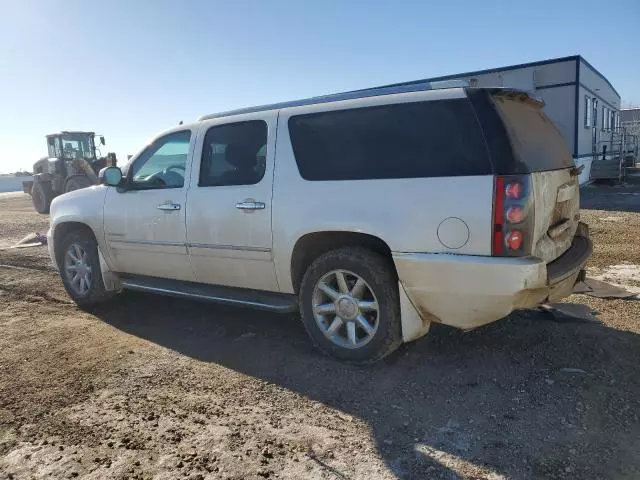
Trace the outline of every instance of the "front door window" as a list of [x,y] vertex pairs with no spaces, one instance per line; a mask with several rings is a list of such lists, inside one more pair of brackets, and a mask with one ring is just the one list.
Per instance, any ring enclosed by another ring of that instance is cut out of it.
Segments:
[[134,188],[139,190],[152,189],[180,188],[184,186],[184,180],[191,135],[190,130],[172,133],[158,139],[146,149],[134,162],[129,172],[130,182]]

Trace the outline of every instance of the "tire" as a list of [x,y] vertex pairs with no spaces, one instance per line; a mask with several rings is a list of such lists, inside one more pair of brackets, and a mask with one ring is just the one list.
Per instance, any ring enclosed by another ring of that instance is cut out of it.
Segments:
[[52,188],[50,182],[41,182],[35,181],[32,187],[31,193],[33,206],[38,213],[44,214],[48,214],[50,210],[50,206],[53,198]]
[[[359,247],[345,247],[322,254],[310,266],[304,274],[299,293],[299,303],[302,321],[315,346],[324,352],[338,359],[355,363],[373,363],[387,356],[399,347],[402,342],[401,321],[397,277],[391,261],[370,250]],[[336,275],[336,287],[331,287],[334,272],[341,272],[346,281],[339,298],[349,297],[342,305],[340,300],[325,294],[326,286],[330,288],[333,296],[340,287]],[[340,325],[331,311],[325,315],[314,312],[314,304],[335,309],[338,318],[343,312],[347,315]],[[358,277],[365,282],[364,293],[353,297],[344,293],[345,289],[355,293],[354,284]],[[357,345],[351,340],[348,323],[354,323],[356,342],[363,345]],[[377,311],[366,311],[358,306],[367,304],[377,306]],[[367,333],[359,317],[364,314],[369,329],[374,330]],[[329,334],[334,324],[339,326],[334,330],[336,334]],[[333,307],[330,305],[333,298]]]
[[[97,243],[92,233],[86,230],[73,230],[64,236],[57,249],[57,254],[59,270],[65,289],[69,295],[79,307],[87,310],[98,304],[110,299],[116,294],[106,290],[103,281],[100,266]],[[74,272],[68,270],[68,265],[73,265],[77,268],[83,269],[75,271],[84,278],[75,282],[74,277]],[[88,269],[90,273],[88,279],[84,274]],[[81,260],[81,262],[75,262],[74,258]],[[69,254],[71,249],[73,255]],[[86,290],[81,287],[85,286]]]
[[67,178],[64,185],[64,193],[67,193],[76,190],[88,187],[94,185],[91,181],[87,176],[83,175],[74,175]]

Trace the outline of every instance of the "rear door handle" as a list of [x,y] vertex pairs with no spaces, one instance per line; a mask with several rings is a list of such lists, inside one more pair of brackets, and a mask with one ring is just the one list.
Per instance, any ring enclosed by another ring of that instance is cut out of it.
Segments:
[[265,209],[265,203],[261,202],[249,201],[246,201],[242,202],[236,203],[236,208],[242,210],[260,210]]
[[165,203],[159,204],[156,209],[167,211],[173,211],[180,210],[181,206],[180,204],[176,204],[171,202],[167,202]]

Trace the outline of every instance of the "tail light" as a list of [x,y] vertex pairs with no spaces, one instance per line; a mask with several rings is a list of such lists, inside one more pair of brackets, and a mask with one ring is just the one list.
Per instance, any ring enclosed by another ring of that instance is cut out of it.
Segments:
[[534,205],[530,179],[528,175],[512,175],[508,176],[496,176],[494,186],[493,227],[492,256],[522,256],[531,254],[532,249],[534,220]]

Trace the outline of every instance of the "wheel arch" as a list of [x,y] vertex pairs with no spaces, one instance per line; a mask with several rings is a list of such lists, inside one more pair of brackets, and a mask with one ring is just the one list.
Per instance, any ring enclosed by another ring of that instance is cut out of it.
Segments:
[[391,249],[387,243],[378,236],[361,232],[329,230],[310,232],[300,236],[293,247],[290,265],[290,271],[293,288],[295,293],[299,292],[300,285],[305,272],[314,260],[326,252],[342,247],[363,247],[378,253],[389,260],[391,266],[395,273],[395,267],[391,253]]
[[[62,221],[51,227],[49,234],[49,244],[50,254],[57,266],[64,285],[67,292],[76,303],[83,309],[89,309],[98,303],[110,299],[113,295],[121,290],[121,285],[118,275],[108,270],[94,231],[88,224],[81,221],[68,220],[70,221]],[[87,263],[98,270],[91,270],[92,276],[89,280],[88,289],[83,292],[79,292],[73,288],[67,275],[63,272],[65,251],[62,247],[64,243],[64,237],[72,233],[82,233],[81,237],[86,238],[90,242],[92,238],[95,245],[88,245],[89,249],[96,252],[87,257]]]
[[57,265],[61,265],[61,254],[60,245],[63,238],[72,231],[85,231],[91,235],[98,244],[97,239],[94,231],[88,224],[77,221],[64,221],[54,226],[52,232],[52,237],[53,241],[55,258]]

